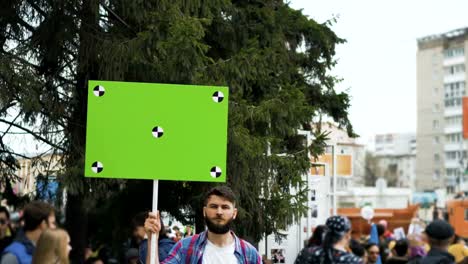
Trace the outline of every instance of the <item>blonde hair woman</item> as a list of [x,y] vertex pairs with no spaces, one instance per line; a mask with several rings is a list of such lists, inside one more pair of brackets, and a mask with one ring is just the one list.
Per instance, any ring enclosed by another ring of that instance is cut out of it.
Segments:
[[70,240],[68,233],[62,229],[46,229],[41,235],[38,241],[32,260],[32,264],[43,264],[47,263],[54,264],[69,264],[68,256],[71,249],[69,244]]

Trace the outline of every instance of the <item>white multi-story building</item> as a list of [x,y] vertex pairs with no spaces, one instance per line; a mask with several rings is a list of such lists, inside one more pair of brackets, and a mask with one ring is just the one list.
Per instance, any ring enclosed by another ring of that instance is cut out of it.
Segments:
[[399,155],[416,154],[416,135],[413,133],[401,133],[399,134],[393,133],[389,134],[381,134],[375,136],[375,156],[395,155],[393,156]]
[[466,164],[466,148],[462,135],[462,97],[466,95],[466,81],[467,77],[466,68],[468,60],[468,28],[463,28],[442,34],[429,36],[418,39],[417,66],[417,134],[418,150],[416,156],[416,180],[415,185],[418,190],[433,190],[440,187],[445,187],[450,192],[456,190],[459,182],[463,175]]
[[375,162],[376,160],[375,172],[376,176],[384,178],[387,182],[389,186],[396,187],[405,187],[414,190],[415,186],[416,170],[415,166],[416,162],[416,135],[413,133],[407,133],[403,134],[390,134],[376,135],[375,140]]

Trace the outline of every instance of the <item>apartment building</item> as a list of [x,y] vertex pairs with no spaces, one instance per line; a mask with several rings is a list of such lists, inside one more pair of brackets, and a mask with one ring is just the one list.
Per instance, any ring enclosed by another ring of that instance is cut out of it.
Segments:
[[418,39],[417,62],[417,133],[416,176],[415,185],[418,191],[427,191],[439,188],[444,188],[449,192],[457,191],[460,182],[466,181],[464,174],[467,162],[467,148],[462,136],[462,97],[466,95],[466,85],[467,75],[466,70],[468,58],[467,52],[468,48],[468,27],[441,34],[428,36]]

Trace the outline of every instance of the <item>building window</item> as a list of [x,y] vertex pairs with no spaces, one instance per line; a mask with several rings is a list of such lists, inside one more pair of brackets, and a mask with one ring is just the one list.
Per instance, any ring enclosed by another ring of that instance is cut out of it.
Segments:
[[438,181],[440,178],[440,170],[435,170],[433,176],[433,180]]
[[435,136],[433,139],[433,143],[435,144],[439,144],[440,142],[439,136]]
[[464,49],[463,47],[459,47],[457,48],[451,48],[444,51],[444,57],[447,58],[463,56],[464,54]]
[[468,209],[465,209],[465,213],[464,216],[465,214],[464,219],[466,221],[468,221]]
[[435,155],[434,153],[434,162],[439,162],[440,160],[440,155],[436,153]]
[[437,120],[433,120],[433,129],[438,129],[439,127],[439,121]]
[[463,64],[459,64],[450,66],[444,68],[444,71],[445,75],[453,75],[466,72],[465,71],[465,65]]

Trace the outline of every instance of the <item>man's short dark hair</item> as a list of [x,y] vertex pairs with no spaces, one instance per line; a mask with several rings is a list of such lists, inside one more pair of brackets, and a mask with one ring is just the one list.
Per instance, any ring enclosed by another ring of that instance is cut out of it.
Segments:
[[381,225],[382,224],[378,224],[376,226],[377,228],[377,232],[379,237],[383,235],[384,235],[386,227],[385,229],[385,226]]
[[2,206],[0,206],[0,213],[3,213],[1,212],[5,213],[5,214],[8,220],[9,218],[10,220],[10,215],[8,209],[6,207]]
[[409,246],[408,240],[404,239],[399,239],[401,240],[396,241],[394,248],[395,251],[398,256],[403,257],[407,255]]
[[370,248],[374,246],[377,246],[375,247],[379,248],[379,252],[380,250],[379,246],[375,243],[370,242],[370,243],[367,244],[365,248],[366,248],[366,251],[369,251]]
[[214,195],[222,197],[235,205],[236,203],[236,197],[234,193],[229,187],[225,186],[216,186],[208,191],[205,195],[204,200],[204,206],[206,206],[209,198],[210,198],[210,196]]
[[24,223],[24,231],[32,231],[38,228],[38,226],[45,220],[47,223],[49,217],[54,211],[53,207],[45,202],[39,201],[33,201],[29,203],[24,207],[23,215]]
[[146,219],[148,216],[148,212],[140,212],[133,217],[132,222],[132,227],[134,231],[137,227],[143,227]]
[[349,247],[354,255],[355,255],[361,258],[364,257],[365,254],[365,250],[363,245],[356,240],[355,239],[351,239],[350,244],[349,242]]

